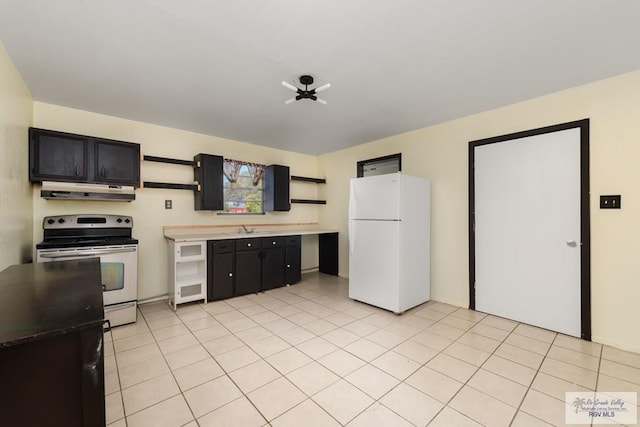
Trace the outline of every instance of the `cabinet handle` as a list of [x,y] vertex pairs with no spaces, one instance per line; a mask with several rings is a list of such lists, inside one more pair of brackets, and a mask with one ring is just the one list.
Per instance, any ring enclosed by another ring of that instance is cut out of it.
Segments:
[[76,166],[76,176],[80,176],[80,167],[78,166]]
[[292,267],[288,264],[287,267],[288,268]]
[[274,245],[276,245],[276,242],[274,241],[271,243]]
[[231,277],[233,276],[233,273],[229,273],[228,276]]
[[248,242],[247,247],[251,247],[251,243],[249,243]]

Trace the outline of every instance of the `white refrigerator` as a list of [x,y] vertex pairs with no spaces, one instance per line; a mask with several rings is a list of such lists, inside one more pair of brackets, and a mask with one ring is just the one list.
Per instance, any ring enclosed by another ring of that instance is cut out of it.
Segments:
[[349,298],[397,313],[401,313],[430,299],[430,182],[425,179],[397,173],[352,179],[350,183],[349,218]]

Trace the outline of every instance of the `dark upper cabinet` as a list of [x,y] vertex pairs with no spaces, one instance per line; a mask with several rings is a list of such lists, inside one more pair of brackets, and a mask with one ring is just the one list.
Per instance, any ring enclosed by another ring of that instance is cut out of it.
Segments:
[[95,173],[97,182],[112,183],[121,183],[124,185],[131,185],[140,181],[140,174],[139,170],[140,160],[140,149],[139,144],[99,139],[95,139]]
[[200,184],[200,190],[195,192],[195,210],[224,210],[223,193],[223,157],[206,154],[199,154],[193,157],[196,164],[194,171],[194,179]]
[[138,186],[140,181],[140,144],[98,138],[35,128],[29,128],[29,178],[31,182],[52,181],[75,182]]
[[301,238],[300,234],[295,236],[287,236],[286,239],[285,258],[286,264],[286,271],[285,284],[293,284],[301,281]]
[[290,176],[289,167],[280,165],[270,165],[265,168],[264,177],[264,208],[265,212],[274,211],[290,211]]
[[88,178],[87,173],[89,138],[80,136],[38,129],[29,128],[29,181],[60,180],[75,182],[85,182]]

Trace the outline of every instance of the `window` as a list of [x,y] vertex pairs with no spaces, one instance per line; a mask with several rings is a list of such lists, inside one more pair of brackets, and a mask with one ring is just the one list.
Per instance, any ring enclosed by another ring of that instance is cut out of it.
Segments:
[[223,169],[224,171],[223,181],[224,197],[224,212],[234,214],[264,213],[263,204],[263,183],[264,165],[245,162],[229,159],[224,159]]
[[357,178],[398,172],[402,171],[401,162],[402,155],[399,153],[392,155],[386,156],[357,162]]

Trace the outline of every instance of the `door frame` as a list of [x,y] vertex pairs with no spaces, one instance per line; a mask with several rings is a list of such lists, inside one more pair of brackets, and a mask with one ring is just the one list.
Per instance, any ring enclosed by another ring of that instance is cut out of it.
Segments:
[[581,338],[590,341],[591,337],[590,248],[590,206],[589,183],[589,118],[575,121],[488,138],[470,141],[468,154],[469,204],[469,309],[475,310],[475,179],[474,158],[475,148],[479,146],[513,140],[576,128],[580,128],[580,230],[581,244],[580,248],[581,292]]

